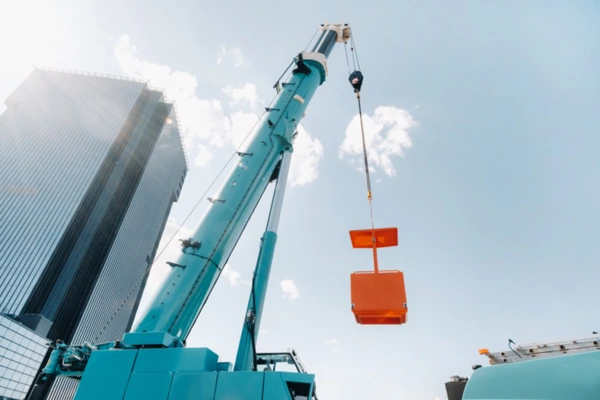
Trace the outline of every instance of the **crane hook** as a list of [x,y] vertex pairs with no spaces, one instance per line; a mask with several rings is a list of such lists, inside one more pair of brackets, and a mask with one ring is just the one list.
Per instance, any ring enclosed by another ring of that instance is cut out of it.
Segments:
[[357,70],[350,74],[349,79],[350,82],[352,86],[355,90],[355,93],[359,93],[362,86],[363,80],[363,74],[359,71]]

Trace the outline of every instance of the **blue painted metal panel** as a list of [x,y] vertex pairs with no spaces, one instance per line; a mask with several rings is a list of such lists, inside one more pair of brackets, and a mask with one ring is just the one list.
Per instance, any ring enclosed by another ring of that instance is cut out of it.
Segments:
[[291,399],[291,395],[284,379],[281,373],[266,372],[264,375],[264,381],[263,400],[284,400]]
[[179,342],[176,338],[168,333],[164,332],[147,332],[145,333],[126,333],[123,337],[123,342],[127,345],[134,346],[157,345],[161,345],[166,347],[173,346],[175,342]]
[[134,372],[155,372],[168,371],[189,372],[216,371],[217,367],[218,358],[217,354],[206,348],[160,348],[156,349],[140,349],[134,368]]
[[175,373],[173,377],[171,389],[168,400],[184,400],[188,399],[201,400],[210,400],[214,399],[217,380],[217,372],[183,372],[179,373]]
[[217,383],[217,387],[214,400],[262,400],[262,393],[264,373],[258,372],[220,372],[218,378]]
[[107,351],[100,350],[93,351],[86,367],[85,373],[80,381],[75,400],[93,400],[97,399],[110,400],[122,400],[128,383],[129,379],[138,352],[137,350]]
[[217,365],[217,371],[224,371],[224,372],[233,370],[233,364],[230,362],[219,362]]
[[253,364],[253,351],[252,340],[257,338],[260,327],[260,324],[265,297],[277,238],[277,234],[268,230],[263,237],[257,265],[253,291],[250,295],[247,310],[252,310],[255,316],[255,321],[253,333],[251,333],[245,318],[236,358],[234,371],[250,371]]
[[165,400],[169,394],[171,383],[173,376],[172,372],[162,372],[158,373],[133,373],[128,384],[124,400],[137,400],[141,399],[148,400]]
[[463,395],[463,400],[519,400],[523,399],[548,400],[596,400],[600,398],[600,352],[590,352],[543,359],[531,360],[514,363],[489,366],[475,370],[468,382]]

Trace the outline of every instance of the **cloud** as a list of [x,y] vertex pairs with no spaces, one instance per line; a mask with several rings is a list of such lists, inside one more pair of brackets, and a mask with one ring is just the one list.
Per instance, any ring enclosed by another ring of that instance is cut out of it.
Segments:
[[253,108],[254,108],[258,105],[259,99],[257,85],[249,83],[245,83],[242,87],[234,87],[233,85],[229,85],[222,89],[222,92],[229,96],[231,98],[230,105],[233,107],[242,105],[246,104]]
[[231,286],[238,286],[239,284],[246,285],[250,285],[251,283],[247,281],[242,279],[240,273],[232,269],[229,265],[230,264],[226,264],[224,268],[223,267],[222,275],[227,278]]
[[[219,147],[225,143],[228,132],[232,128],[219,100],[213,99],[200,99],[194,94],[198,84],[196,76],[186,72],[172,70],[169,66],[145,61],[139,58],[138,51],[131,41],[128,35],[122,35],[117,41],[114,47],[114,55],[121,70],[127,75],[149,80],[151,85],[158,88],[165,89],[167,97],[175,101],[181,120],[179,121],[188,151],[195,148],[195,144],[200,141],[208,141],[211,145]],[[206,152],[209,148],[200,148]]]
[[[392,162],[392,156],[404,156],[404,150],[413,146],[409,133],[409,129],[418,125],[409,112],[393,106],[380,106],[375,109],[373,116],[363,115],[363,122],[365,133],[365,140],[371,169],[371,164],[382,168],[386,175],[394,176],[396,171]],[[362,158],[363,150],[359,116],[355,115],[346,128],[346,136],[338,151],[339,158],[343,159],[345,155],[349,155],[355,162]]]
[[298,134],[295,139],[294,144],[294,150],[290,167],[289,178],[291,187],[303,185],[313,182],[318,176],[318,169],[319,163],[323,155],[323,147],[321,143],[318,139],[314,138],[300,125],[298,127]]
[[[234,147],[238,148],[250,132],[255,125],[259,118],[257,114],[250,112],[243,112],[239,111],[231,115],[231,122],[230,139],[232,142]],[[249,144],[249,140],[245,140],[244,145]]]
[[199,153],[195,159],[194,163],[196,166],[201,167],[205,166],[212,158],[212,154],[206,146],[202,144],[200,144],[196,147],[199,149]]
[[241,48],[237,48],[227,49],[225,45],[221,45],[217,53],[217,65],[221,65],[225,59],[225,58],[230,56],[233,62],[233,67],[238,67],[243,65],[248,62],[242,53]]
[[327,340],[327,343],[330,345],[332,352],[338,352],[337,344],[339,344],[338,340],[334,338]]
[[299,291],[295,284],[293,280],[282,280],[280,284],[283,292],[283,296],[288,298],[291,299],[295,299],[299,297]]

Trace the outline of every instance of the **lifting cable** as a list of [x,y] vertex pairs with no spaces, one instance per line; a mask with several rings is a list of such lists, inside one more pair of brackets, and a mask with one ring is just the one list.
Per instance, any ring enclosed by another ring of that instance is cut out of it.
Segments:
[[[367,197],[369,202],[370,214],[372,228],[373,242],[375,242],[375,232],[372,205],[372,190],[371,185],[367,151],[364,128],[360,92],[364,77],[360,70],[360,65],[353,36],[351,36],[351,49],[354,72],[350,73],[349,80],[356,94],[358,105],[362,141],[367,191]],[[346,47],[347,47],[347,42],[345,42],[346,59],[348,68],[350,72],[350,64],[348,58]]]
[[[371,221],[371,237],[373,248],[374,267],[375,273],[378,273],[378,266],[377,249],[375,228],[373,215],[372,198],[372,192],[369,167],[368,162],[368,155],[365,137],[360,92],[364,77],[360,70],[360,64],[353,35],[350,37],[351,43],[351,49],[354,72],[350,73],[349,80],[353,88],[357,98],[360,124],[362,140],[363,151],[367,189],[367,196],[369,204],[370,217]],[[347,57],[346,58],[348,67],[350,71],[350,65]],[[345,49],[348,42],[345,42]]]

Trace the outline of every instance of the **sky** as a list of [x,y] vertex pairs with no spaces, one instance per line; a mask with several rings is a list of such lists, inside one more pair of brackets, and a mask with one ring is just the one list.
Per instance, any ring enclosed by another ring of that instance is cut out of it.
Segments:
[[[178,228],[178,237],[189,237],[209,203],[202,197],[275,93],[272,86],[295,55],[306,47],[321,22],[343,22],[351,24],[363,75],[362,101],[372,178],[375,226],[398,226],[399,246],[380,250],[380,268],[404,271],[409,310],[405,326],[358,326],[350,310],[350,273],[373,268],[370,251],[351,249],[348,230],[370,228],[355,99],[342,46],[335,47],[328,62],[329,75],[310,103],[297,138],[258,344],[260,353],[295,348],[309,371],[315,373],[320,399],[446,399],[444,384],[452,375],[470,376],[472,364],[488,364],[478,349],[505,350],[509,338],[520,344],[590,335],[600,324],[595,307],[600,258],[599,234],[600,174],[597,157],[600,146],[600,4],[595,1],[407,1],[356,3],[336,1],[227,1],[33,1],[3,2],[0,17],[0,99],[5,99],[36,65],[146,78],[176,102],[190,168],[179,200],[173,207],[143,301],[144,305],[168,269],[164,262],[177,256],[178,242],[166,243]],[[272,186],[265,194],[191,334],[187,346],[212,348],[224,361],[234,362],[261,236],[266,222]],[[221,182],[218,178],[207,194],[215,194]]]

